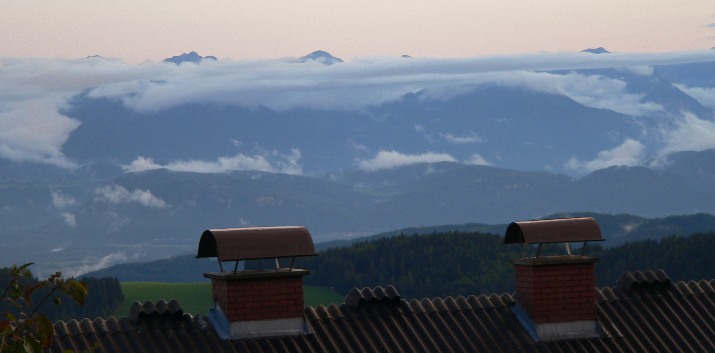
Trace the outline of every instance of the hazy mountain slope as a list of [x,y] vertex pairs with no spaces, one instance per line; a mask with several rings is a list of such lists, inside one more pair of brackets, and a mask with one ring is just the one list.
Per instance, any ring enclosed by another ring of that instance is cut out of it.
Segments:
[[[425,227],[443,224],[504,223],[562,212],[587,211],[648,217],[715,212],[715,154],[712,149],[713,113],[708,94],[715,85],[707,74],[713,63],[617,67],[584,70],[572,62],[562,70],[534,71],[532,64],[505,62],[506,72],[478,60],[436,61],[425,59],[344,63],[333,65],[297,61],[244,64],[229,61],[149,65],[138,68],[97,58],[87,63],[122,71],[127,81],[86,76],[97,80],[59,108],[62,115],[50,114],[52,139],[46,146],[31,132],[11,135],[0,148],[0,199],[4,261],[21,262],[31,256],[63,268],[84,270],[154,256],[168,256],[193,249],[197,235],[206,228],[290,224],[306,224],[318,240],[345,239],[410,227]],[[619,56],[585,54],[585,67],[601,67],[591,60]],[[625,229],[635,230],[640,221],[632,219]],[[85,69],[83,61],[74,68]]]
[[[173,172],[162,170],[123,174],[118,179],[96,180],[96,174],[112,173],[98,168],[84,170],[86,176],[73,182],[47,184],[7,182],[0,185],[5,190],[0,197],[6,212],[2,217],[6,224],[0,232],[7,241],[3,246],[7,261],[20,262],[29,256],[68,266],[99,266],[107,263],[168,256],[192,249],[202,231],[209,228],[273,225],[306,225],[318,242],[378,233],[400,228],[477,222],[489,224],[544,217],[552,213],[585,210],[612,214],[629,213],[644,217],[662,217],[675,214],[715,213],[714,195],[710,188],[702,187],[667,169],[653,170],[641,167],[613,167],[597,171],[579,179],[543,172],[528,172],[444,162],[412,165],[390,170],[343,172],[320,178],[248,171],[214,174]],[[710,151],[691,156],[693,161],[707,159]],[[636,230],[639,221],[630,219],[625,229]],[[683,173],[698,166],[681,166]]]
[[323,173],[353,167],[357,160],[372,158],[379,150],[393,150],[415,154],[433,151],[448,153],[458,160],[469,160],[476,152],[491,163],[513,169],[525,170],[562,169],[570,158],[588,159],[604,148],[621,142],[612,140],[614,131],[625,136],[640,135],[640,128],[631,118],[608,110],[588,108],[566,97],[491,85],[468,87],[465,93],[443,100],[429,99],[425,93],[407,94],[399,101],[361,111],[335,111],[300,109],[277,112],[263,108],[251,109],[208,104],[190,104],[153,113],[138,113],[115,101],[78,97],[66,114],[83,122],[64,145],[65,154],[80,161],[112,161],[127,165],[141,155],[162,163],[179,160],[211,160],[240,153],[253,154],[274,151],[285,154],[296,148],[300,151],[302,168],[307,174]]
[[[595,212],[624,213],[634,213],[645,216],[654,217],[661,217],[673,214],[687,214],[701,212],[715,212],[715,194],[707,190],[693,186],[684,179],[666,171],[657,171],[642,167],[635,167],[615,166],[596,171],[576,181],[569,186],[565,201],[564,209],[575,210],[587,210]],[[637,208],[639,212],[631,212]]]
[[662,168],[669,172],[682,178],[695,188],[709,192],[715,192],[715,150],[707,150],[699,152],[687,151],[674,153],[669,156],[669,162]]
[[654,67],[654,72],[670,82],[678,84],[685,84],[690,86],[703,87],[713,87],[715,84],[715,78],[712,74],[715,70],[715,61],[710,62],[686,63],[671,65],[659,65]]
[[391,212],[395,215],[391,219],[406,225],[422,226],[440,224],[466,223],[470,221],[487,222],[507,222],[514,219],[533,218],[561,210],[558,205],[561,197],[560,186],[570,181],[569,177],[541,172],[521,172],[482,166],[468,166],[452,164],[450,168],[440,171],[434,171],[427,168],[423,177],[402,193],[374,206],[372,210],[376,215]]

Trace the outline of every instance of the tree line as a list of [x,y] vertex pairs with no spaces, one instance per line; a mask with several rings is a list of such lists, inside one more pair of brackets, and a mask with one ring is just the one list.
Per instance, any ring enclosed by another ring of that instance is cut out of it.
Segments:
[[[295,266],[311,270],[311,274],[305,277],[305,284],[330,287],[344,296],[352,288],[395,285],[403,297],[416,298],[514,292],[514,280],[513,259],[535,254],[534,247],[503,244],[503,236],[471,231],[436,232],[429,234],[404,234],[354,243],[350,246],[332,248],[321,251],[318,256],[296,259]],[[646,240],[626,243],[620,246],[605,248],[589,244],[584,253],[601,258],[596,265],[597,287],[613,286],[623,272],[663,269],[673,281],[709,279],[715,278],[715,266],[711,253],[715,246],[715,232],[693,234],[689,236],[667,236],[657,240]],[[81,279],[86,284],[88,292],[83,305],[61,297],[63,305],[44,304],[39,310],[53,321],[85,318],[106,317],[113,315],[124,299],[120,283],[116,277],[86,277]],[[273,261],[248,261],[246,268],[273,268]],[[565,253],[562,245],[550,245],[541,250],[543,254]],[[0,271],[0,288],[5,288],[11,279],[7,271]],[[0,312],[11,311],[7,303],[0,303]],[[32,296],[42,297],[45,293],[38,289]],[[196,260],[191,256],[193,267],[190,271],[196,271]],[[26,284],[30,285],[38,279],[30,278]]]
[[[513,260],[526,255],[534,255],[534,249],[517,245],[503,245],[503,236],[476,232],[454,232],[408,235],[402,234],[391,237],[356,243],[348,247],[331,248],[321,251],[319,256],[296,259],[296,266],[310,270],[311,274],[305,277],[305,284],[333,287],[339,294],[345,294],[353,287],[367,287],[395,285],[403,297],[414,298],[512,292],[514,288]],[[715,247],[715,234],[711,232],[694,234],[689,236],[669,236],[656,240],[638,241],[606,249],[590,243],[585,250],[586,255],[599,257],[600,261],[596,265],[597,287],[615,286],[617,279],[626,271],[665,270],[673,281],[715,278],[715,264],[710,253]],[[566,253],[558,244],[543,248],[542,254]],[[247,268],[271,268],[266,262],[249,264]]]

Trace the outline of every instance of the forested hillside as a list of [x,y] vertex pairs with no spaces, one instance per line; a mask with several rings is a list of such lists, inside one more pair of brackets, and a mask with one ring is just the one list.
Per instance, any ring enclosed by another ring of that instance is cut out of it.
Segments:
[[309,284],[334,287],[339,293],[346,293],[353,287],[384,285],[394,284],[402,295],[424,297],[440,295],[452,295],[511,290],[508,282],[501,279],[510,277],[512,272],[510,259],[519,257],[519,247],[503,247],[501,237],[490,234],[451,232],[425,235],[401,235],[369,242],[357,243],[350,247],[336,248],[323,251],[319,256],[304,260],[304,266],[311,270],[311,275],[304,280]]
[[[517,245],[503,245],[503,235],[461,230],[451,230],[420,234],[406,233],[395,235],[387,234],[365,239],[347,246],[337,246],[321,250],[318,256],[296,259],[295,266],[311,270],[311,274],[305,277],[306,284],[331,287],[344,296],[351,288],[393,284],[405,297],[426,297],[513,291],[513,269],[512,260],[522,256],[524,249]],[[651,229],[660,238],[628,242],[618,246],[602,247],[596,243],[589,243],[586,254],[601,257],[596,266],[598,286],[613,286],[620,275],[625,271],[664,269],[673,280],[715,278],[715,264],[712,260],[711,249],[715,249],[715,232],[688,233],[679,232],[675,221],[700,217],[709,222],[711,215],[696,215],[686,218],[679,216],[656,220],[660,225],[642,220],[634,216],[613,216],[613,220],[602,224],[603,232],[622,227],[624,221],[614,221],[623,217],[627,223]],[[195,282],[204,280],[201,274],[219,270],[215,259],[196,259],[193,254],[151,262],[119,265],[90,274],[99,277],[116,277],[123,281]],[[247,268],[273,268],[272,260],[263,263],[253,262],[247,264]],[[552,252],[563,252],[563,248],[557,246]],[[662,236],[670,232],[681,236]],[[683,229],[693,228],[692,223]]]
[[[404,297],[418,297],[449,296],[513,291],[514,278],[512,260],[522,256],[524,250],[518,245],[503,245],[503,236],[471,232],[452,232],[409,236],[403,235],[355,244],[349,247],[324,250],[316,257],[302,260],[301,266],[312,270],[305,280],[307,284],[334,287],[337,292],[346,293],[353,287],[375,286],[391,284],[395,285]],[[601,258],[596,267],[597,286],[613,286],[624,271],[664,269],[674,281],[715,278],[715,264],[712,260],[711,249],[715,248],[715,232],[695,234],[687,237],[670,236],[657,240],[639,241],[605,249],[595,245],[589,245],[585,253]],[[551,249],[556,252],[563,249]]]
[[673,281],[709,279],[715,278],[715,261],[713,261],[713,249],[715,249],[715,232],[693,234],[687,237],[671,236],[665,237],[659,240],[647,240],[629,243],[616,247],[594,252],[601,259],[596,266],[598,286],[613,286],[618,277],[625,271],[664,269]]
[[[676,215],[660,218],[646,218],[628,214],[610,214],[590,212],[562,212],[546,216],[544,219],[576,217],[592,217],[598,222],[605,241],[599,244],[603,247],[617,246],[627,242],[650,239],[657,239],[671,235],[684,235],[707,232],[715,230],[715,216],[704,213],[685,215]],[[403,234],[425,234],[455,232],[477,232],[495,234],[503,234],[509,224],[492,224],[468,223],[456,225],[445,225],[405,228],[361,238],[325,242],[316,244],[317,249],[326,249],[334,247],[348,246],[354,243],[367,240],[371,240]]]

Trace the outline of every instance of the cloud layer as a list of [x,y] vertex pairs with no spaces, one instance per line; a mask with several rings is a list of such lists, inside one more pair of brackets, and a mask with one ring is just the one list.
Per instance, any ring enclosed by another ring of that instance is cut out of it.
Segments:
[[566,163],[566,168],[582,172],[591,172],[600,169],[612,166],[634,166],[641,165],[643,161],[645,146],[639,142],[632,139],[626,139],[623,143],[613,149],[600,151],[597,155],[595,159],[588,161],[580,161],[574,157]]
[[[687,53],[594,55],[582,53],[565,53],[482,57],[465,59],[393,58],[364,58],[329,66],[314,62],[298,64],[284,60],[264,61],[206,61],[199,65],[156,63],[129,65],[119,61],[100,58],[64,60],[0,58],[0,158],[48,164],[64,168],[74,168],[78,164],[63,154],[62,147],[80,122],[62,114],[73,96],[86,91],[90,97],[115,99],[137,112],[156,112],[182,104],[211,102],[254,108],[262,106],[278,111],[302,107],[332,110],[360,109],[399,99],[404,93],[421,91],[423,99],[443,100],[461,94],[474,85],[485,83],[524,88],[540,92],[564,95],[586,106],[611,110],[633,116],[661,115],[663,108],[650,102],[642,102],[643,95],[629,92],[624,81],[607,77],[574,73],[554,74],[545,71],[622,67],[642,75],[650,75],[653,65],[712,61],[712,52],[705,51]],[[299,163],[300,155],[292,152],[286,156],[242,155],[216,157],[216,161],[182,161],[160,164],[147,157],[139,157],[125,169],[130,171],[157,168],[186,171],[211,172],[250,168],[296,174],[302,173]],[[712,88],[682,88],[707,106],[714,106]],[[478,143],[482,137],[469,133],[462,135],[442,134],[441,138],[454,144]],[[679,128],[684,131],[696,127],[701,122],[685,117]],[[365,168],[381,165],[377,156],[375,160],[362,162]],[[661,134],[665,138],[677,138],[677,135]]]
[[143,157],[139,157],[128,165],[122,167],[127,172],[137,172],[158,169],[165,169],[177,172],[210,173],[222,173],[237,170],[255,170],[259,171],[299,175],[303,172],[300,164],[301,154],[298,149],[294,149],[288,154],[281,154],[276,151],[267,154],[250,156],[249,155],[239,154],[229,157],[221,157],[214,161],[203,161],[199,160],[181,161],[176,161],[163,164],[157,163],[151,158]]
[[405,154],[395,151],[380,151],[374,158],[365,160],[357,161],[358,168],[367,171],[374,171],[386,169],[391,169],[408,165],[423,163],[452,162],[456,162],[457,160],[449,154],[428,152],[421,154]]

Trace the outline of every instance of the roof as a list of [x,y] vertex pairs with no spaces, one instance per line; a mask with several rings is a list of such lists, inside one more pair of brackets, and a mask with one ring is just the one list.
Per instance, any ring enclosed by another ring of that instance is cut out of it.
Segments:
[[614,287],[596,288],[597,320],[602,337],[535,342],[518,322],[513,311],[514,297],[509,293],[425,299],[403,299],[394,287],[354,289],[348,296],[346,304],[305,308],[305,316],[314,330],[314,334],[221,341],[205,316],[181,313],[178,320],[173,319],[180,309],[159,303],[141,305],[135,310],[148,316],[167,316],[167,321],[158,320],[149,325],[127,318],[115,318],[62,322],[54,324],[57,334],[51,350],[56,353],[66,349],[82,351],[92,345],[97,345],[95,352],[327,352],[423,352],[427,353],[458,352],[715,352],[715,280],[708,280],[673,283],[664,271],[626,272]]

